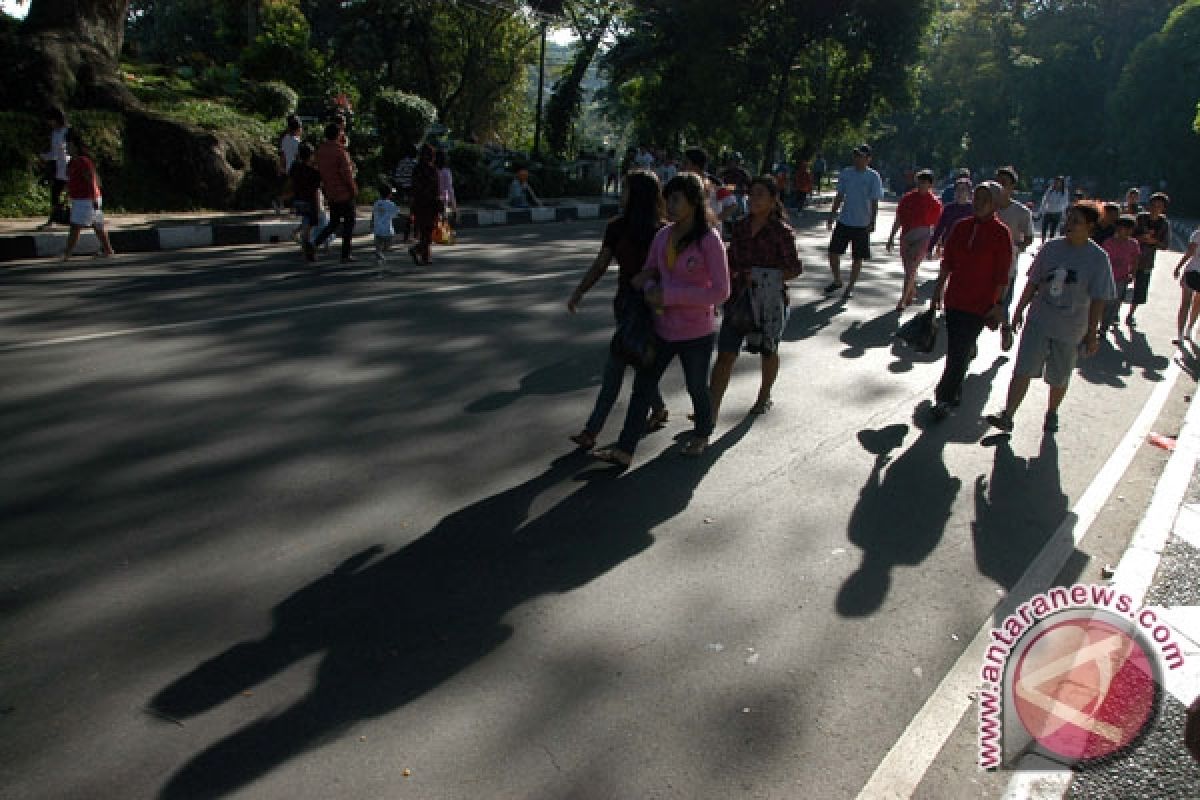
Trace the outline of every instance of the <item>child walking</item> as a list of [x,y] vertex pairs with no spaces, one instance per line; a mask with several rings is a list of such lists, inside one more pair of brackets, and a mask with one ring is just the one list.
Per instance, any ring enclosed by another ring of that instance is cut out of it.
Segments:
[[87,147],[77,130],[71,129],[67,135],[67,143],[71,158],[67,166],[67,193],[71,203],[70,218],[70,231],[62,258],[64,262],[68,260],[78,242],[82,228],[86,226],[92,227],[102,248],[97,257],[111,257],[114,253],[104,226],[104,219],[102,211],[102,198],[94,164],[90,157]]
[[393,193],[393,188],[385,184],[380,189],[379,199],[374,203],[372,211],[372,224],[374,236],[376,263],[382,268],[385,262],[385,254],[391,247],[394,236],[394,220],[401,210],[392,199]]
[[1115,297],[1106,304],[1105,311],[1100,330],[1101,338],[1108,331],[1118,329],[1119,310],[1131,280],[1141,252],[1140,244],[1132,236],[1136,226],[1136,219],[1131,215],[1124,215],[1119,217],[1116,223],[1114,235],[1105,240],[1101,246],[1108,255],[1112,270],[1116,291]]

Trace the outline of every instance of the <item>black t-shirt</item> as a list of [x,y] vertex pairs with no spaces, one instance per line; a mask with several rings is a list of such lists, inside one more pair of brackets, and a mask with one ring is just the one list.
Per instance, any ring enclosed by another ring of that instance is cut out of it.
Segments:
[[[629,225],[623,216],[618,216],[609,221],[603,237],[602,248],[610,250],[618,264],[618,284],[616,297],[614,301],[614,311],[619,315],[627,294],[632,290],[631,281],[644,267],[652,239],[640,244],[629,237]],[[659,230],[662,225],[656,224],[654,229]]]
[[317,191],[321,183],[320,171],[310,165],[297,160],[293,164],[289,174],[291,179],[294,198],[311,204],[315,210],[317,203]]
[[1165,215],[1153,219],[1149,212],[1141,212],[1137,218],[1137,224],[1134,231],[1134,238],[1138,238],[1147,233],[1152,233],[1158,241],[1157,245],[1141,243],[1141,252],[1138,263],[1138,271],[1145,271],[1153,269],[1154,265],[1155,255],[1158,249],[1165,249],[1169,243],[1169,222]]

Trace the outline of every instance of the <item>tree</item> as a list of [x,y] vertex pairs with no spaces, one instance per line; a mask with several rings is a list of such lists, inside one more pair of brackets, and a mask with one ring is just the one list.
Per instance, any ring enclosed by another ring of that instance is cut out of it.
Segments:
[[1,63],[6,77],[0,92],[10,108],[42,108],[52,104],[123,110],[138,105],[121,80],[119,73],[119,58],[123,41],[129,0],[30,0],[28,15],[17,31],[18,40],[6,52]]
[[564,156],[567,146],[567,140],[572,124],[579,113],[583,97],[582,84],[603,39],[610,29],[617,10],[617,4],[603,0],[577,0],[563,5],[563,10],[570,21],[571,27],[579,38],[570,68],[554,85],[552,95],[546,110],[547,142],[551,152]]

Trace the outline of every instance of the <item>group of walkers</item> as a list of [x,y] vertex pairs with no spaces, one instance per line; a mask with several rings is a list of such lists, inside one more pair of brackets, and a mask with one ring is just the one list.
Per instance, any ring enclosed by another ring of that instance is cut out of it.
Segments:
[[[618,324],[649,307],[653,331],[651,351],[638,367],[623,425],[615,446],[592,451],[597,458],[627,469],[644,432],[663,426],[669,417],[658,384],[673,359],[679,359],[693,410],[694,432],[681,451],[688,456],[702,456],[709,443],[734,364],[742,347],[762,355],[762,380],[752,413],[766,413],[772,406],[771,391],[779,370],[778,347],[786,325],[788,306],[786,282],[804,271],[774,176],[761,176],[748,180],[748,213],[732,224],[728,250],[719,232],[716,210],[722,205],[716,182],[706,176],[707,154],[697,147],[686,152],[679,172],[662,186],[654,171],[636,168],[627,173],[622,190],[622,213],[608,224],[599,253],[568,301],[568,310],[575,312],[585,293],[599,280],[615,257],[619,267],[614,313]],[[621,388],[626,363],[614,347],[609,354],[595,408],[582,430],[570,438],[579,446],[592,450]],[[751,326],[739,322],[749,313],[754,320]]]
[[[1158,191],[1143,210],[1133,189],[1122,204],[1065,199],[1065,182],[1057,178],[1041,202],[1042,239],[1019,297],[1016,293],[1019,257],[1035,242],[1033,211],[1015,198],[1018,171],[1007,165],[976,187],[965,170],[956,176],[946,204],[933,193],[933,172],[918,171],[915,187],[900,199],[886,249],[893,252],[898,234],[904,276],[895,310],[902,312],[916,301],[918,268],[927,257],[941,258],[930,307],[943,313],[948,349],[931,408],[933,421],[945,419],[960,402],[965,378],[984,328],[999,332],[1002,351],[1018,348],[1004,407],[986,418],[992,426],[1009,433],[1033,378],[1041,378],[1050,386],[1043,430],[1058,431],[1060,406],[1079,358],[1097,353],[1101,339],[1116,328],[1126,291],[1133,288],[1124,324],[1136,328],[1135,309],[1146,302],[1156,252],[1169,246],[1168,196]],[[761,385],[751,413],[766,413],[772,406],[772,389],[779,370],[778,344],[788,317],[787,281],[803,272],[775,175],[749,180],[748,213],[731,225],[726,249],[718,232],[719,185],[705,175],[706,154],[689,149],[678,174],[663,185],[652,171],[635,168],[625,178],[621,213],[607,226],[599,254],[567,303],[572,313],[615,258],[619,266],[614,312],[619,332],[642,303],[651,308],[655,350],[637,369],[631,397],[617,444],[592,452],[599,459],[628,468],[642,434],[662,426],[669,417],[658,384],[669,363],[678,355],[693,408],[694,431],[682,451],[688,456],[704,453],[740,350],[761,353]],[[870,166],[871,148],[864,143],[852,151],[853,164],[840,172],[828,220],[830,281],[824,294],[841,291],[841,302],[850,300],[867,259],[883,192],[880,176]],[[620,390],[627,360],[614,339],[592,415],[571,441],[592,451]],[[1175,269],[1182,291],[1176,345],[1189,342],[1200,311],[1200,231]],[[848,279],[844,283],[840,261],[849,248],[852,260]]]
[[[341,263],[353,262],[353,238],[355,223],[355,201],[359,192],[355,165],[350,155],[344,117],[338,117],[324,127],[324,141],[315,148],[303,141],[303,124],[293,115],[280,144],[280,174],[286,180],[280,194],[290,195],[293,208],[301,221],[298,236],[306,261],[317,261],[317,249],[335,234],[341,238]],[[442,216],[457,210],[452,177],[444,153],[426,143],[402,158],[397,168],[394,183],[382,182],[379,188],[379,197],[372,207],[372,227],[376,262],[382,266],[393,243],[396,219],[400,218],[403,226],[403,242],[407,244],[415,229],[416,241],[407,251],[415,266],[426,266],[432,263],[432,245],[435,228]],[[328,222],[314,235],[324,207],[328,207]],[[396,200],[410,200],[409,213],[403,213]]]

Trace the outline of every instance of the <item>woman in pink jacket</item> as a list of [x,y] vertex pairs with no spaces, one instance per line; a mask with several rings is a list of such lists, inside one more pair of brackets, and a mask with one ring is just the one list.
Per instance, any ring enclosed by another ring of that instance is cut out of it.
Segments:
[[670,180],[664,188],[670,224],[659,231],[651,245],[644,270],[633,279],[633,286],[644,290],[646,302],[655,308],[655,332],[658,340],[655,361],[637,375],[622,432],[615,447],[593,452],[596,457],[623,468],[629,466],[638,441],[645,429],[646,415],[666,367],[678,355],[695,412],[695,434],[682,450],[685,455],[696,456],[703,454],[714,426],[713,412],[707,384],[715,341],[716,308],[728,298],[730,289],[726,253],[707,205],[704,186],[697,175],[682,172]]

